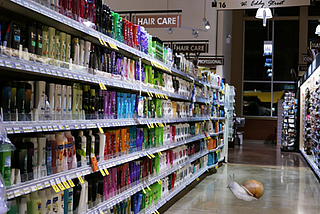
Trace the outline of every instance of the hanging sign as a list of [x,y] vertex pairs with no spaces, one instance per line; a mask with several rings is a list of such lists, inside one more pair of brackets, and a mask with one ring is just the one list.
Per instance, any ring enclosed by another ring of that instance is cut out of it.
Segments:
[[312,63],[313,59],[311,56],[306,55],[302,55],[302,62]]
[[298,65],[298,71],[300,72],[304,72],[308,70],[308,66],[306,65]]
[[266,7],[264,8],[270,7],[268,8],[284,7],[301,6],[305,6],[310,5],[310,0],[217,0],[217,5],[216,3],[217,10],[226,10],[247,9],[254,9],[261,8]]
[[158,14],[156,15],[137,15],[133,16],[134,23],[144,27],[147,28],[160,28],[177,27],[181,27],[181,14],[166,14],[160,15],[162,14]]
[[197,65],[199,66],[206,67],[210,67],[220,65],[224,65],[224,58],[220,58],[216,57],[214,58],[199,58],[198,61]]
[[188,53],[208,53],[208,48],[209,44],[207,43],[195,43],[191,44],[187,43],[175,43],[171,45],[170,43],[164,43],[166,44],[175,51],[177,52]]
[[313,41],[311,42],[310,43],[310,49],[320,49],[320,41]]

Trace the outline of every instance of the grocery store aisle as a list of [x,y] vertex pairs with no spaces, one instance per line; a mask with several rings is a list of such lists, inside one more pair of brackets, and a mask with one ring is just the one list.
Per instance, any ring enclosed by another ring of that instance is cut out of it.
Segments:
[[[291,153],[283,153],[279,152],[280,158],[278,166],[265,165],[243,164],[237,164],[233,163],[225,164],[217,170],[218,172],[207,177],[186,195],[178,201],[165,213],[168,214],[200,214],[204,213],[247,214],[249,213],[266,214],[272,213],[291,214],[319,213],[320,207],[319,201],[320,195],[320,185],[317,179],[309,167],[305,163],[303,159],[299,154]],[[246,202],[238,199],[226,188],[230,180],[229,175],[235,174],[235,179],[239,184],[243,184],[246,180],[254,179],[259,181],[265,186],[265,194],[258,201]]]

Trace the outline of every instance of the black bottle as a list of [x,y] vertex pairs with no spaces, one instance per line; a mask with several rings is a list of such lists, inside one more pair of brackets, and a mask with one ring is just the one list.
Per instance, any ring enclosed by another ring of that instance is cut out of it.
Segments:
[[40,24],[37,25],[37,29],[36,31],[37,33],[36,38],[37,36],[36,41],[36,54],[41,56],[42,54],[42,25]]
[[12,39],[12,48],[15,49],[19,49],[19,47],[21,39],[21,31],[20,27],[16,24],[14,23],[12,27],[12,34],[13,38]]
[[36,30],[37,32],[36,27],[36,22],[32,22],[34,21],[28,23],[28,38],[27,36],[28,42],[28,52],[31,53],[35,54],[36,50],[36,43],[37,41]]

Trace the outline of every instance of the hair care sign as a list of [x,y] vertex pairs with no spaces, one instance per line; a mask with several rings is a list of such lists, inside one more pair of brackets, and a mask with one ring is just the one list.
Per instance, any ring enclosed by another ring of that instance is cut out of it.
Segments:
[[166,44],[175,51],[181,53],[208,53],[208,48],[209,44],[207,43],[196,43],[198,42],[190,43],[174,43],[171,45],[170,43],[166,43],[165,41],[165,45]]
[[177,27],[181,27],[181,14],[162,14],[164,15],[158,14],[154,15],[150,14],[152,15],[133,15],[133,19],[135,24],[137,24],[146,28],[160,28]]
[[217,0],[217,5],[216,3],[217,10],[226,10],[247,9],[252,9],[263,8],[263,7],[267,8],[286,7],[299,6],[303,6],[310,5],[310,0]]

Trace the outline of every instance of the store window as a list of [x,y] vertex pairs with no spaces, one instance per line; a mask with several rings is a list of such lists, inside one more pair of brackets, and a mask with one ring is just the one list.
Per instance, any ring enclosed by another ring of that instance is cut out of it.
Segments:
[[274,64],[273,71],[274,74],[273,79],[275,81],[292,81],[296,80],[291,76],[290,70],[293,69],[297,70],[298,66],[299,56],[299,21],[274,21],[274,59],[273,66]]
[[265,58],[263,55],[263,49],[264,41],[272,39],[272,26],[268,23],[267,27],[263,27],[261,21],[245,21],[245,32],[244,55],[244,80],[270,80],[267,74],[266,69],[264,66],[265,62]]
[[[281,100],[285,90],[295,89],[295,78],[290,71],[292,69],[297,70],[298,66],[299,46],[299,21],[269,21],[267,27],[263,27],[261,21],[245,21],[245,28],[244,51],[244,80],[243,103],[243,115],[248,116],[277,116],[277,103],[280,98]],[[272,41],[274,49],[273,50],[274,54],[272,62],[273,66],[271,70],[272,74],[270,76],[270,68],[265,66],[268,57],[263,56],[264,50],[263,51],[264,41]]]
[[260,83],[244,82],[243,99],[243,114],[249,116],[271,116],[271,83]]

